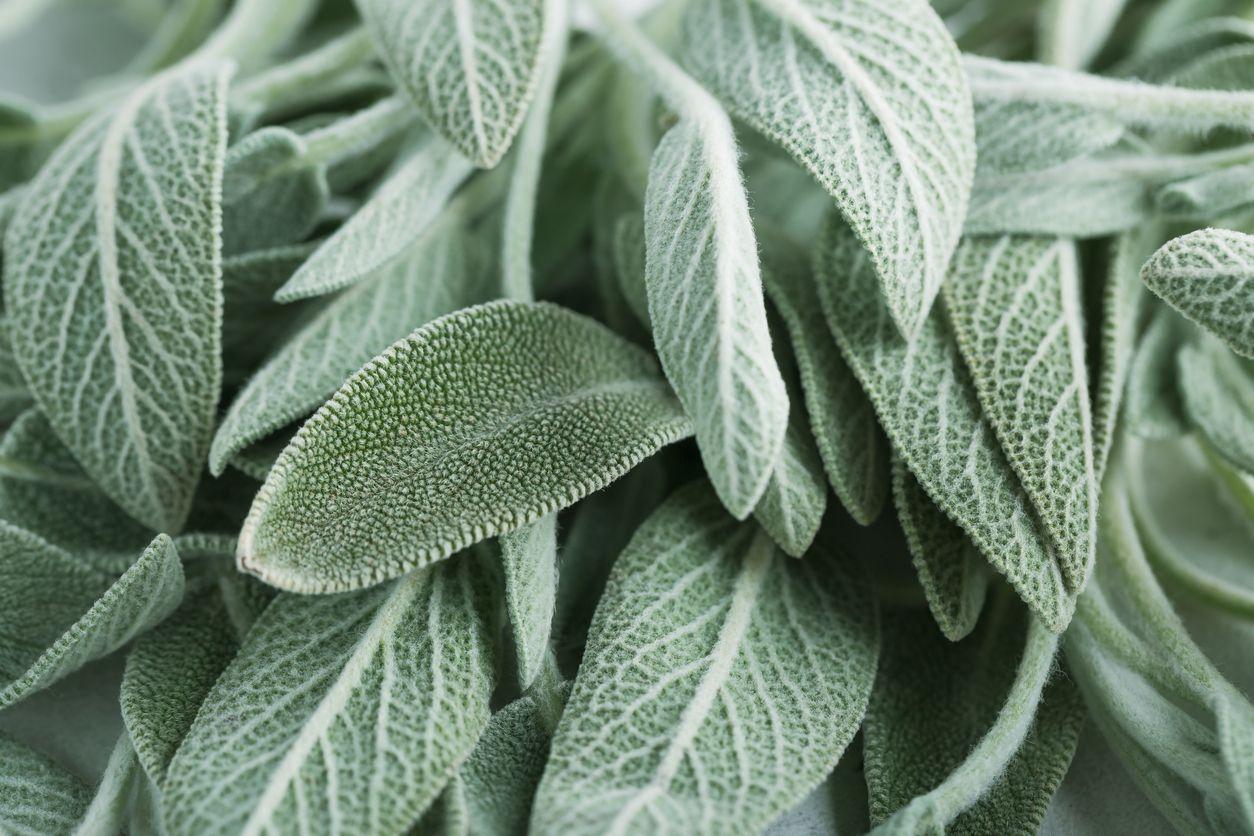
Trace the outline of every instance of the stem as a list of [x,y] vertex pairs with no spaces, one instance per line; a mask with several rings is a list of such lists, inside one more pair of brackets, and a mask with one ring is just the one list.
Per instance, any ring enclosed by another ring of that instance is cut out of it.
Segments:
[[237,103],[269,109],[292,98],[302,99],[334,80],[345,72],[366,62],[374,55],[373,46],[366,29],[359,27],[346,34],[336,38],[298,58],[260,73],[235,87],[234,98]]
[[536,201],[552,105],[565,54],[568,35],[568,0],[545,0],[545,25],[541,40],[539,59],[540,73],[536,96],[519,140],[509,193],[504,210],[502,269],[504,289],[506,298],[529,302],[534,300],[531,259]]
[[415,120],[414,110],[405,96],[393,95],[327,127],[313,131],[305,136],[306,152],[303,160],[310,165],[331,166],[344,159],[381,144],[409,127]]
[[1031,617],[1023,657],[1002,710],[991,728],[963,762],[937,787],[930,792],[916,798],[872,831],[876,834],[908,834],[940,831],[957,816],[979,800],[1003,771],[1020,747],[1030,729],[1054,660],[1059,638],[1042,625],[1037,618]]

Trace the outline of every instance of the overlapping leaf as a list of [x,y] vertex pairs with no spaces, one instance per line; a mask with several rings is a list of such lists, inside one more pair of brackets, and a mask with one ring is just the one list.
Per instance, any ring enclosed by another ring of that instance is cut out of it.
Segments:
[[1254,473],[1254,363],[1238,358],[1216,341],[1208,340],[1183,347],[1178,359],[1179,385],[1186,414],[1191,422],[1218,451],[1246,473]]
[[55,762],[4,735],[0,735],[0,826],[6,833],[29,834],[69,833],[78,822],[90,803],[90,793],[80,780]]
[[519,687],[526,689],[535,681],[550,647],[550,636],[558,582],[557,567],[556,515],[550,514],[529,525],[503,535],[499,540],[504,578],[505,600],[518,662]]

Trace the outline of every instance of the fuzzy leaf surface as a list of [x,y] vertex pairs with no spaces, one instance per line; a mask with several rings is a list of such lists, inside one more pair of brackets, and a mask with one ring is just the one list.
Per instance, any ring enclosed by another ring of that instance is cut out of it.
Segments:
[[1179,384],[1186,415],[1194,427],[1225,457],[1246,473],[1254,473],[1254,364],[1237,357],[1216,340],[1205,340],[1186,345],[1178,356]]
[[82,817],[92,799],[89,791],[77,777],[47,757],[4,735],[0,735],[0,831],[17,836],[41,836],[52,833],[70,833]]
[[1141,338],[1133,357],[1128,376],[1125,412],[1130,432],[1139,437],[1162,440],[1176,437],[1189,432],[1178,379],[1178,354],[1185,341],[1188,326],[1172,311],[1159,307]]
[[223,222],[222,237],[224,254],[231,255],[292,244],[306,237],[318,223],[330,195],[324,168],[306,163],[307,148],[301,136],[283,127],[269,126],[250,134],[231,146],[226,156],[222,196]]
[[548,651],[555,604],[558,577],[556,529],[556,514],[549,514],[535,522],[501,536],[499,541],[503,568],[506,606],[518,660],[519,687],[525,690],[535,681]]

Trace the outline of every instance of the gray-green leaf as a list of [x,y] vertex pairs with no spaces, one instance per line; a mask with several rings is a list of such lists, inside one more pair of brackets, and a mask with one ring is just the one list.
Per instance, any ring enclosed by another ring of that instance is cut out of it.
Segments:
[[819,293],[829,325],[844,354],[874,405],[890,441],[933,501],[958,524],[1052,630],[1063,631],[1073,613],[1075,590],[1068,585],[1053,550],[1021,486],[980,409],[978,398],[941,311],[937,310],[914,341],[908,343],[893,326],[890,315],[874,290],[875,274],[853,235],[838,217],[832,216],[816,255]]
[[526,690],[535,680],[548,653],[558,580],[557,567],[556,514],[549,514],[535,522],[501,536],[499,541],[504,574],[505,600],[518,661],[519,689]]
[[[782,450],[767,488],[754,511],[755,518],[784,552],[794,557],[801,557],[809,548],[821,526],[827,503],[827,484],[820,456],[802,410],[790,409],[788,426]],[[792,403],[799,402],[795,385],[789,387]]]
[[690,434],[692,428],[649,356],[593,321],[547,303],[496,302],[445,316],[401,340],[357,373],[300,431],[276,463],[255,502],[240,538],[239,565],[271,584],[289,590],[328,592],[365,587],[440,560],[476,541],[518,528],[595,492],[662,447]]
[[689,4],[687,64],[743,120],[787,149],[826,188],[870,254],[894,320],[905,334],[914,335],[923,323],[944,278],[947,264],[960,236],[975,166],[975,137],[971,98],[958,50],[941,20],[924,0],[900,0],[888,5],[872,0],[700,0]]
[[281,595],[261,614],[236,658],[215,684],[169,768],[164,801],[166,823],[172,834],[250,834],[320,830],[365,833],[402,833],[440,793],[488,721],[494,659],[484,615],[486,589],[471,554],[365,592],[328,596]]
[[1221,454],[1247,473],[1254,473],[1254,364],[1237,357],[1215,340],[1206,339],[1185,346],[1178,355],[1179,384],[1186,415],[1190,421]]
[[1168,439],[1188,433],[1188,427],[1179,386],[1177,357],[1186,337],[1187,324],[1171,311],[1160,305],[1136,348],[1128,374],[1125,413],[1129,429],[1133,434],[1143,438]]
[[531,828],[540,833],[594,834],[646,830],[660,822],[684,833],[755,833],[800,800],[831,771],[860,724],[875,669],[878,640],[874,605],[857,567],[828,548],[818,548],[803,562],[783,556],[757,526],[728,517],[706,481],[681,489],[647,521],[618,560],[595,617],[583,663],[556,735],[532,813]]
[[290,244],[306,237],[318,223],[330,193],[323,167],[306,163],[307,147],[303,137],[286,128],[271,125],[248,135],[232,146],[226,155],[222,202],[222,247],[225,254],[230,255]]
[[1237,353],[1254,359],[1254,236],[1224,229],[1207,229],[1197,231],[1171,241],[1158,250],[1142,268],[1142,278],[1148,287],[1187,318],[1215,334]]
[[32,399],[13,352],[10,327],[6,318],[0,315],[0,422],[12,420],[31,405]]
[[0,735],[0,830],[15,836],[45,836],[49,834],[71,832],[89,806],[91,795],[81,781],[55,762],[4,735]]
[[61,146],[30,187],[5,239],[5,287],[16,355],[37,402],[86,471],[127,512],[154,529],[176,531],[184,523],[210,441],[221,376],[220,340],[222,307],[219,205],[226,138],[225,97],[228,68],[201,63],[175,74],[161,75],[137,88],[122,103],[86,124]]

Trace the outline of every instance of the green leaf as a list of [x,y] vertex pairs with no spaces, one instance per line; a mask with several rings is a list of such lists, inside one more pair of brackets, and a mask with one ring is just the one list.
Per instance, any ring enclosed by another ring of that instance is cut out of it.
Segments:
[[978,151],[977,182],[997,174],[1034,171],[1052,168],[1112,147],[1123,135],[1125,129],[1118,121],[1104,115],[1093,113],[1081,107],[1005,100],[978,103],[975,108],[976,139]]
[[454,4],[436,0],[357,0],[357,5],[392,76],[411,97],[427,121],[478,166],[490,168],[498,163],[520,128],[537,83],[544,5],[542,0],[460,0]]
[[959,347],[972,375],[981,406],[1053,543],[1068,588],[1082,589],[1094,557],[1096,531],[1097,491],[1078,259],[1073,240],[1005,236],[1000,238],[966,238],[959,247],[944,295]]
[[77,778],[53,761],[4,735],[0,735],[0,826],[6,833],[38,835],[70,832],[81,818],[90,802],[90,793]]
[[697,77],[730,106],[737,116],[785,148],[825,187],[869,253],[894,320],[906,335],[915,335],[928,315],[961,232],[975,165],[975,136],[971,99],[957,48],[938,16],[924,0],[900,0],[889,6],[870,0],[847,0],[837,3],[804,0],[699,0],[688,5],[686,60]]
[[282,288],[275,295],[275,300],[285,303],[329,293],[352,285],[405,254],[432,227],[453,192],[471,173],[471,165],[449,145],[438,138],[429,138],[393,173],[388,176],[360,209],[319,247]]
[[1151,290],[1187,318],[1218,336],[1235,352],[1245,357],[1254,358],[1254,236],[1223,229],[1205,229],[1169,241],[1148,260],[1142,270],[1142,279]]
[[893,326],[888,311],[873,291],[875,275],[855,239],[838,217],[832,217],[816,255],[819,293],[828,323],[843,353],[867,393],[894,448],[935,503],[958,524],[1050,628],[1060,633],[1071,618],[1076,590],[1069,587],[1056,557],[1027,497],[980,409],[978,398],[941,311],[934,314],[914,341],[907,343]]
[[1231,213],[1249,208],[1254,201],[1254,163],[1227,167],[1166,185],[1157,191],[1155,199],[1159,209],[1163,214],[1193,218],[1220,218]]
[[1170,311],[1160,308],[1155,314],[1135,351],[1128,375],[1125,412],[1129,430],[1136,436],[1149,439],[1168,439],[1187,433],[1188,429],[1177,374],[1177,355],[1186,338],[1186,325]]
[[1178,356],[1179,384],[1186,413],[1190,421],[1220,453],[1245,472],[1254,474],[1254,365],[1237,357],[1216,340],[1204,340],[1184,346]]
[[618,219],[613,232],[613,246],[614,266],[619,288],[625,301],[638,320],[646,326],[650,325],[646,283],[646,248],[644,222],[642,217],[635,213],[626,213]]
[[504,570],[505,601],[518,661],[519,689],[526,690],[534,682],[548,653],[558,580],[556,531],[556,514],[549,514],[535,522],[500,536],[501,558]]
[[852,370],[838,351],[826,323],[809,268],[790,259],[780,259],[764,272],[765,287],[773,304],[785,321],[800,375],[809,420],[827,476],[841,502],[856,521],[867,526],[879,516],[888,492],[888,447],[873,410]]
[[88,662],[108,654],[164,619],[177,605],[183,594],[183,571],[171,539],[161,534],[118,580],[87,567],[36,536],[0,522],[0,569],[6,580],[0,587],[6,619],[3,653],[0,657],[0,673],[4,684],[0,692],[0,708],[8,706],[57,681]]
[[1046,0],[1041,10],[1040,49],[1046,63],[1069,69],[1084,69],[1095,59],[1110,36],[1129,0]]
[[[802,557],[809,548],[821,526],[827,503],[827,484],[816,444],[803,414],[797,410],[790,410],[789,422],[782,450],[767,488],[754,511],[755,518],[784,552],[794,557]],[[789,387],[792,402],[799,402],[795,385]]]
[[488,721],[494,659],[484,615],[486,590],[470,553],[457,559],[365,592],[328,596],[279,595],[258,619],[237,656],[214,686],[169,768],[164,800],[166,824],[172,834],[260,833],[326,827],[361,833],[402,832],[429,806],[469,752]]
[[272,299],[275,293],[315,251],[321,242],[315,241],[251,252],[223,259],[224,316],[222,337],[223,347],[224,377],[226,381],[240,380],[247,376],[284,341],[308,313],[308,306],[315,303],[282,305]]
[[231,146],[226,156],[222,198],[222,246],[224,254],[231,255],[291,244],[305,238],[317,225],[329,196],[325,169],[305,163],[308,151],[305,140],[298,134],[284,127],[270,126],[250,134]]
[[1036,834],[1045,815],[1046,806],[1065,775],[1077,744],[1085,715],[1074,684],[1063,676],[1050,677],[1056,639],[1041,631],[1027,632],[1021,614],[1003,606],[995,608],[972,636],[957,644],[943,640],[925,615],[900,611],[885,619],[885,651],[865,725],[866,774],[875,833]]
[[15,353],[38,404],[92,479],[129,514],[154,529],[177,531],[185,520],[209,445],[221,376],[220,341],[222,307],[219,204],[226,137],[225,102],[227,68],[200,63],[176,74],[161,75],[135,89],[120,105],[86,124],[62,145],[33,182],[5,239],[5,286]]
[[[1227,46],[1254,42],[1254,23],[1235,16],[1211,18],[1205,10],[1188,7],[1197,4],[1199,0],[1174,0],[1151,13],[1151,19],[1146,23],[1145,34],[1163,35],[1157,42],[1139,50],[1114,68],[1118,75],[1150,81],[1165,81],[1198,57]],[[1200,0],[1204,4],[1213,0]],[[1185,17],[1179,18],[1182,10]]]
[[0,316],[0,422],[12,420],[32,404],[31,396],[14,356],[11,339],[11,329],[6,317]]
[[1251,714],[1248,703],[1244,704],[1232,699],[1219,701],[1217,712],[1218,735],[1224,760],[1232,777],[1234,787],[1244,816],[1246,828],[1254,829],[1254,718]]
[[159,787],[164,784],[169,764],[211,688],[238,650],[242,635],[233,627],[222,592],[215,585],[190,595],[169,619],[139,639],[128,655],[120,695],[122,715],[140,762],[149,778]]
[[860,725],[875,668],[878,642],[874,604],[859,570],[824,546],[800,562],[780,554],[760,528],[729,518],[706,481],[681,489],[645,523],[617,562],[593,623],[587,651],[558,729],[532,812],[531,829],[541,832],[586,833],[624,832],[662,821],[681,832],[755,833],[799,801],[830,772]]
[[893,467],[893,493],[898,516],[931,613],[942,633],[951,641],[958,641],[970,634],[976,625],[985,601],[990,575],[987,562],[963,531],[937,508],[902,462],[896,460]]
[[70,452],[56,436],[46,417],[33,408],[19,416],[0,442],[0,518],[32,533],[98,569],[109,572],[121,572],[133,563],[136,555],[152,540],[153,532],[132,519],[88,479]]
[[110,836],[121,832],[136,783],[136,779],[142,776],[129,736],[124,730],[117,741],[91,802],[74,831],[74,836]]
[[474,542],[521,527],[600,489],[664,446],[688,435],[692,429],[649,356],[593,321],[549,304],[498,302],[444,316],[397,343],[361,370],[304,426],[278,460],[257,497],[240,538],[240,567],[285,590],[330,592],[365,587],[440,560]]
[[486,272],[476,268],[467,235],[454,224],[440,224],[395,262],[331,300],[296,331],[256,373],[236,397],[218,429],[209,453],[210,472],[219,476],[236,454],[316,409],[367,362],[417,327],[439,316],[485,300],[490,295]]

